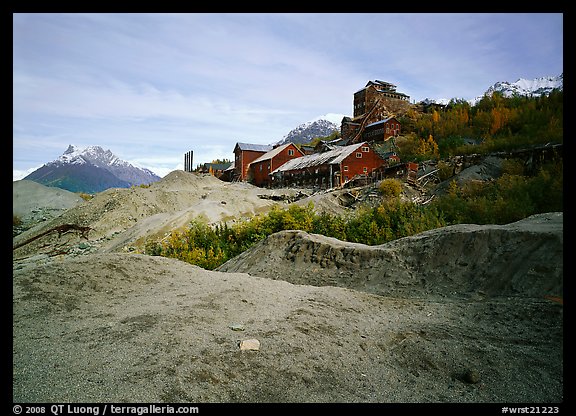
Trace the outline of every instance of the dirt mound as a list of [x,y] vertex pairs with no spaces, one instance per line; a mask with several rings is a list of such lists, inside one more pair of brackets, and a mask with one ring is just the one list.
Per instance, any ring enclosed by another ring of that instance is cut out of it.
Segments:
[[298,231],[286,231],[271,235],[267,239],[219,267],[219,271],[248,273],[252,275],[283,280],[298,284],[339,286],[382,295],[403,297],[456,296],[527,296],[542,297],[546,295],[562,296],[563,286],[563,213],[538,214],[508,225],[482,225],[462,224],[433,230],[378,246],[343,242],[332,238]]
[[[13,262],[13,402],[195,402],[464,402],[547,403],[563,401],[562,305],[545,299],[525,298],[489,298],[482,300],[428,300],[391,298],[335,287],[313,287],[235,273],[212,272],[172,259],[130,254],[98,254],[59,259],[43,256]],[[259,351],[240,351],[238,340],[254,339],[260,342]]]
[[26,228],[36,223],[49,220],[61,214],[66,210],[72,208],[80,203],[84,200],[77,194],[60,188],[50,187],[28,180],[13,181],[13,214],[19,217]]
[[[232,183],[224,182],[212,176],[180,171],[172,172],[159,181],[152,184],[148,187],[112,188],[97,194],[93,198],[66,211],[61,215],[14,238],[13,245],[17,246],[52,228],[64,224],[74,224],[90,227],[89,240],[85,240],[79,235],[72,233],[60,236],[56,233],[50,233],[23,245],[14,251],[16,258],[40,253],[73,252],[86,254],[92,252],[115,252],[144,246],[146,239],[159,239],[172,230],[186,226],[190,221],[200,218],[210,223],[239,219],[269,210],[277,202],[261,198],[257,195],[272,194],[279,191],[262,189],[246,183]],[[294,190],[286,192],[298,192]]]

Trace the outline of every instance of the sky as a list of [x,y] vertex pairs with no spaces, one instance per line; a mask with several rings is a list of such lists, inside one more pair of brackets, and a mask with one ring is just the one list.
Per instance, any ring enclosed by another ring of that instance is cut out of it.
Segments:
[[563,13],[231,13],[166,14],[124,13],[14,13],[13,18],[13,179],[18,180],[43,165],[58,158],[71,144],[81,147],[96,145],[137,166],[148,168],[161,177],[176,169],[183,169],[184,152],[194,151],[194,165],[224,158],[232,160],[236,142],[269,144],[277,142],[296,126],[326,114],[353,115],[353,94],[373,79],[392,83],[413,102],[429,99],[474,99],[495,83],[563,74]]

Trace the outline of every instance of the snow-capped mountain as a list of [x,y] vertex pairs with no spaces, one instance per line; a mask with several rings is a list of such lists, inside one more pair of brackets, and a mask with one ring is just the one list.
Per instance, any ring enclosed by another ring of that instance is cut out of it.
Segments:
[[444,98],[436,99],[425,98],[425,99],[418,103],[421,105],[428,106],[434,104],[446,105],[452,100]]
[[556,89],[563,90],[563,74],[558,76],[542,77],[531,79],[527,79],[521,78],[512,83],[505,81],[497,82],[486,90],[484,94],[470,101],[472,105],[476,104],[483,96],[489,96],[495,92],[500,92],[504,97],[521,96],[527,96],[536,97],[550,94],[550,92]]
[[59,187],[74,192],[81,192],[92,193],[99,192],[112,187],[129,187],[133,185],[149,184],[161,178],[148,169],[137,167],[126,161],[120,159],[109,150],[105,150],[98,146],[92,146],[82,149],[70,144],[66,151],[57,159],[44,165],[24,178],[49,186]]
[[291,142],[297,144],[306,144],[311,142],[315,138],[328,136],[337,131],[339,131],[342,119],[346,115],[330,113],[306,122],[293,129],[280,140],[277,144],[282,145]]
[[[536,97],[550,94],[554,89],[563,90],[563,74],[557,76],[541,77],[533,79],[527,79],[521,78],[514,82],[500,81],[489,87],[483,94],[468,101],[471,106],[475,105],[485,96],[489,96],[494,92],[500,92],[504,97],[521,96],[525,96]],[[426,98],[418,104],[426,106],[436,104],[447,105],[451,100],[446,98],[434,99]]]
[[556,89],[563,90],[563,73],[559,76],[553,77],[541,77],[530,80],[521,78],[514,83],[504,82],[498,82],[492,86],[486,91],[485,95],[489,95],[496,91],[498,91],[507,96],[521,95],[534,96],[548,95],[552,90]]

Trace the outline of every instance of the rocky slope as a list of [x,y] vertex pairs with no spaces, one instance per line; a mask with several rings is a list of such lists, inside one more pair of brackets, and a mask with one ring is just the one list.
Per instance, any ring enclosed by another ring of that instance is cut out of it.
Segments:
[[[211,176],[175,171],[147,188],[109,189],[14,238],[12,289],[12,385],[14,402],[126,402],[130,403],[211,402],[514,403],[554,404],[563,402],[563,213],[538,214],[512,224],[484,226],[465,224],[430,231],[374,247],[293,231],[278,233],[212,272],[177,260],[131,253],[131,249],[199,217],[209,222],[232,221],[270,209],[277,202],[259,197],[300,190],[267,190],[240,183],[226,183]],[[91,228],[85,240],[80,232],[48,232],[67,223]],[[241,341],[257,339],[258,350],[241,350]],[[323,204],[338,206],[334,193],[325,193]],[[492,169],[482,169],[471,176],[482,179],[492,174]]]
[[[97,251],[119,251],[138,248],[143,249],[146,239],[161,239],[170,231],[185,226],[195,219],[214,223],[245,218],[267,210],[277,203],[273,200],[260,198],[259,195],[274,195],[283,191],[262,189],[246,183],[234,183],[224,182],[208,174],[196,174],[178,170],[172,172],[157,182],[146,188],[136,187],[127,189],[115,188],[98,193],[91,199],[69,209],[56,218],[42,223],[16,237],[13,242],[14,246],[22,246],[13,250],[16,257],[40,253],[85,253]],[[75,224],[79,226],[91,228],[87,240],[74,232],[62,234],[50,233],[23,245],[26,241],[62,224]],[[296,194],[298,190],[284,190]]]
[[13,181],[13,215],[18,216],[22,222],[25,229],[36,223],[48,220],[58,216],[67,210],[75,206],[84,200],[77,194],[60,188],[48,187],[33,181],[25,180]]

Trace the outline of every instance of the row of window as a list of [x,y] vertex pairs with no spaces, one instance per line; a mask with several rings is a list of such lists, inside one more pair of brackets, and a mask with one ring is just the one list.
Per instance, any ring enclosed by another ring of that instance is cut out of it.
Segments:
[[[377,129],[369,131],[364,133],[364,137],[371,137],[378,136],[384,134],[384,127],[382,127]],[[391,132],[394,134],[399,133],[399,124],[393,124],[395,123],[386,126],[386,134],[390,134]]]
[[[363,167],[363,173],[367,173],[368,172],[368,168],[367,167]],[[346,166],[343,166],[343,171],[348,171],[348,166],[344,165]]]
[[[370,149],[368,146],[364,146],[360,149],[363,151],[361,152],[356,152],[356,158],[362,158],[362,153],[363,152],[366,153],[370,151]],[[288,149],[288,156],[293,156],[294,154],[294,150],[292,149]],[[263,170],[262,166],[264,165],[259,165],[259,170],[261,171]],[[345,166],[344,165],[344,170],[347,171],[349,167]],[[367,172],[367,168],[363,168],[363,172]],[[270,165],[267,166],[268,172],[270,169]]]
[[362,153],[366,153],[370,151],[370,148],[367,146],[363,146],[361,150],[363,151],[361,152],[356,152],[356,158],[362,158]]

